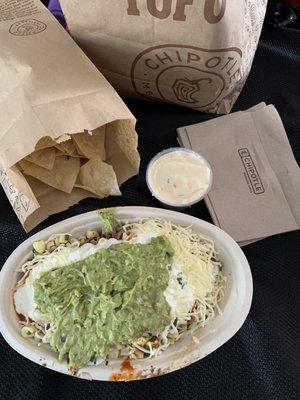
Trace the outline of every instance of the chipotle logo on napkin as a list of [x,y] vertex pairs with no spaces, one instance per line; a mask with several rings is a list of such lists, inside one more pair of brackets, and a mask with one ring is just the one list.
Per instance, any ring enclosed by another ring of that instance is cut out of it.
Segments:
[[171,102],[203,111],[228,114],[240,92],[250,70],[263,22],[267,0],[242,0],[238,1],[214,0],[125,0],[103,1],[93,0],[77,2],[75,7],[73,0],[60,0],[71,34],[81,47],[117,90],[127,95],[137,96],[153,100]]
[[140,159],[137,150],[137,135],[135,131],[135,119],[115,91],[48,11],[38,0],[22,0],[16,1],[0,0],[0,80],[0,181],[19,219],[26,230],[30,230],[49,215],[64,210],[84,198],[89,196],[101,198],[111,195],[121,195],[119,185],[138,172]]
[[250,191],[250,193],[253,193],[257,195],[265,192],[265,190],[254,162],[253,159],[250,154],[249,150],[246,148],[242,148],[244,149],[238,149],[238,152],[242,161],[245,171],[244,175]]

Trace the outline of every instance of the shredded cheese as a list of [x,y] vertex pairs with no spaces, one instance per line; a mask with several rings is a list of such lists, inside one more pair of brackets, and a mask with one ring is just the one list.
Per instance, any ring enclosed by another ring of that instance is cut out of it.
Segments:
[[207,322],[215,316],[215,310],[220,311],[218,303],[223,294],[225,278],[219,271],[220,262],[215,261],[217,256],[213,241],[195,232],[189,227],[183,227],[175,224],[167,220],[155,218],[148,218],[135,223],[125,225],[124,229],[135,235],[145,234],[149,232],[155,232],[160,235],[165,235],[170,242],[174,251],[174,260],[171,268],[169,285],[165,293],[165,296],[171,308],[173,317],[178,319],[178,324],[186,323],[191,317],[195,318],[199,325],[205,326]]

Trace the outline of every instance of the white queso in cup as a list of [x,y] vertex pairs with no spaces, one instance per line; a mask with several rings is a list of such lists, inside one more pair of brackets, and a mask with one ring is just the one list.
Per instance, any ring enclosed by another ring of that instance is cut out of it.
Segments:
[[157,154],[150,162],[147,168],[146,175],[147,185],[153,196],[157,198],[161,203],[174,208],[185,208],[197,203],[203,199],[208,193],[212,184],[212,170],[207,160],[200,154],[192,150],[178,147],[174,147],[165,150]]

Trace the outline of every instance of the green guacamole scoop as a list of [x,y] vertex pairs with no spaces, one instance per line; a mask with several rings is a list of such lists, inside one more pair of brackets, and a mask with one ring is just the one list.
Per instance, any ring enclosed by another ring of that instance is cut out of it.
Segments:
[[59,353],[59,360],[67,357],[70,367],[78,369],[99,357],[106,358],[111,348],[122,349],[145,333],[150,332],[155,335],[163,331],[171,322],[170,308],[165,298],[164,293],[169,283],[169,268],[172,264],[173,250],[168,240],[163,236],[152,238],[148,244],[137,244],[123,243],[115,245],[107,249],[102,249],[82,260],[64,267],[45,272],[34,282],[34,300],[41,313],[49,317],[54,327],[54,331],[50,339],[50,346]]

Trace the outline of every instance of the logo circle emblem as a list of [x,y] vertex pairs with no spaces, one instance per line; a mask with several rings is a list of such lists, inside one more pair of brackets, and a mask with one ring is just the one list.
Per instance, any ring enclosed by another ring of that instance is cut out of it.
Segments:
[[10,26],[9,32],[14,35],[17,36],[27,36],[37,34],[43,32],[47,27],[47,26],[44,22],[34,19],[27,19],[20,21],[16,22]]
[[149,48],[140,53],[133,62],[131,70],[131,76],[132,84],[136,93],[143,96],[157,100],[175,103],[203,110],[216,106],[220,100],[225,96],[227,91],[232,90],[234,79],[230,77],[239,68],[241,56],[239,49],[231,48],[227,49],[211,50],[203,49],[193,46],[175,45],[167,45],[167,44]]

